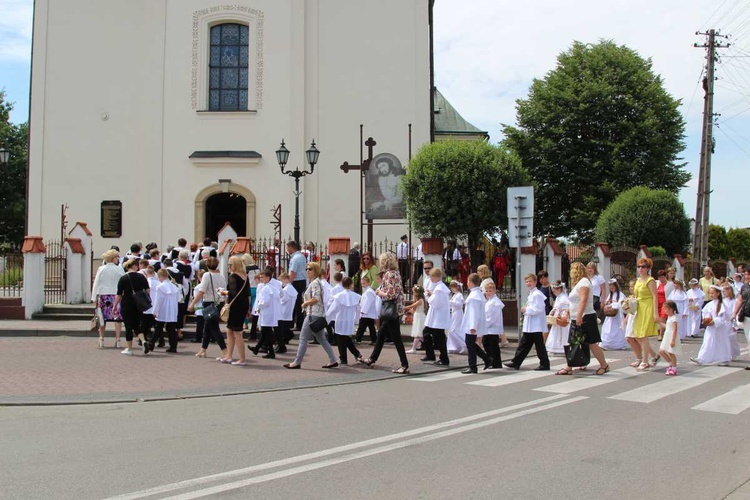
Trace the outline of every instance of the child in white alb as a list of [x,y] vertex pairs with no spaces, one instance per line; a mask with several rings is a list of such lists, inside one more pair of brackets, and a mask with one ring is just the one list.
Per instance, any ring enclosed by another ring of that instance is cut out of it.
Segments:
[[681,344],[678,329],[677,304],[673,301],[669,300],[664,303],[663,308],[664,312],[668,315],[664,335],[659,349],[659,353],[669,364],[666,371],[666,375],[671,376],[677,375],[677,356],[681,354]]
[[372,288],[370,278],[364,275],[361,279],[363,291],[360,302],[360,316],[358,328],[355,337],[355,343],[361,343],[366,328],[369,330],[371,345],[375,345],[376,335],[375,322],[378,318],[380,299]]
[[326,310],[326,318],[330,319],[330,324],[335,325],[335,333],[338,338],[337,343],[340,358],[338,362],[342,365],[348,365],[347,351],[351,352],[357,361],[361,361],[362,357],[360,352],[355,346],[352,340],[352,336],[354,333],[354,326],[358,319],[360,314],[359,307],[361,296],[351,290],[353,282],[350,277],[344,277],[341,281],[341,291],[334,296]]
[[405,352],[413,355],[421,347],[423,339],[423,332],[426,315],[426,302],[424,298],[424,287],[417,285],[412,288],[413,294],[414,302],[405,308],[405,312],[413,312],[413,317],[411,335],[413,338],[413,344],[411,349]]

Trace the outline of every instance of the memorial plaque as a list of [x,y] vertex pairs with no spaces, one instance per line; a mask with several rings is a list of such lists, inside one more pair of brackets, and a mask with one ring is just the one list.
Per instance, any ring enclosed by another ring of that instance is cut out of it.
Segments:
[[106,238],[119,238],[122,234],[122,201],[110,200],[112,201],[102,201],[101,206],[101,237]]

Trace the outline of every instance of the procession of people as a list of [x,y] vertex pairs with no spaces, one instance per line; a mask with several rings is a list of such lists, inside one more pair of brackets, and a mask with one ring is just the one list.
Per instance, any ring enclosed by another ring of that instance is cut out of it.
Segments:
[[[355,245],[358,269],[347,268],[343,260],[336,258],[327,274],[315,259],[313,245],[287,242],[288,268],[284,273],[277,249],[260,268],[250,254],[229,257],[226,276],[220,272],[215,246],[208,238],[200,248],[188,248],[184,238],[163,254],[153,243],[144,249],[136,242],[122,259],[115,247],[104,253],[91,291],[99,323],[99,348],[104,348],[107,324],[114,323],[115,347],[121,348],[121,332],[125,329],[124,355],[134,355],[136,338],[144,355],[163,346],[166,353],[177,353],[187,313],[196,315],[196,335],[192,342],[202,344],[195,357],[206,358],[212,342],[219,346],[217,361],[239,367],[248,366],[244,332],[251,325],[249,352],[270,359],[285,353],[296,328],[300,333],[295,356],[283,368],[300,369],[310,342],[320,344],[328,358],[325,370],[350,364],[349,352],[355,363],[370,367],[377,363],[385,343],[393,343],[401,364],[393,373],[410,374],[408,354],[425,353],[421,361],[449,367],[451,354],[468,354],[468,373],[478,373],[477,359],[484,361],[484,370],[503,368],[501,348],[506,346],[502,299],[496,279],[506,279],[494,255],[490,266],[479,265],[476,272],[461,277],[461,256],[466,247],[449,245],[440,266],[422,256],[420,281],[411,288],[411,302],[406,301],[408,247],[375,256]],[[550,356],[565,355],[569,362],[556,374],[569,376],[577,368],[586,368],[591,358],[597,359],[596,376],[610,372],[602,351],[632,349],[636,359],[630,366],[644,372],[663,360],[668,363],[667,375],[676,375],[682,342],[704,330],[703,343],[693,363],[726,365],[740,355],[737,331],[750,331],[750,270],[719,280],[708,267],[701,280],[693,279],[686,286],[671,269],[658,272],[658,282],[651,274],[653,262],[644,257],[637,262],[638,277],[631,282],[629,293],[623,292],[616,277],[607,279],[599,275],[596,263],[572,262],[569,280],[550,283],[546,270],[523,277],[529,293],[520,311],[523,317],[516,353],[503,366],[518,371],[533,348],[539,360],[537,370],[550,370]],[[400,327],[407,313],[411,316],[411,349],[404,347]],[[367,330],[373,350],[368,357],[358,349]],[[577,353],[586,352],[583,366],[571,358],[572,345]],[[651,344],[652,337],[658,337],[658,348]],[[221,330],[221,323],[226,322],[226,336]]]

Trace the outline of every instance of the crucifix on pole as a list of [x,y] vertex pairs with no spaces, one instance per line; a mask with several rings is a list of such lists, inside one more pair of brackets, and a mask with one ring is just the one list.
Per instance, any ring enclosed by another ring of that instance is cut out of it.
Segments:
[[[363,221],[363,217],[365,213],[364,208],[364,179],[371,163],[373,158],[374,147],[378,143],[370,136],[364,144],[368,149],[368,155],[367,159],[363,159],[362,145],[363,133],[363,126],[360,124],[360,140],[361,148],[360,155],[360,165],[351,165],[345,161],[340,167],[343,172],[347,173],[351,170],[358,170],[360,175],[360,241],[362,241],[363,233],[362,229],[364,225]],[[373,219],[367,219],[367,238],[368,246],[372,245],[373,239]]]

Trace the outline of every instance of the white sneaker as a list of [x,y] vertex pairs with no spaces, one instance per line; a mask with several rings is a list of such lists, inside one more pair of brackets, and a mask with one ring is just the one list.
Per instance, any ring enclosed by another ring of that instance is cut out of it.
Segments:
[[119,339],[118,338],[115,342],[114,348],[117,349],[121,348],[121,344]]
[[104,348],[104,341],[103,339],[99,339],[98,346],[100,349]]
[[131,349],[127,348],[122,351],[121,350],[121,354],[128,355],[128,356],[132,356],[133,355],[133,351]]

